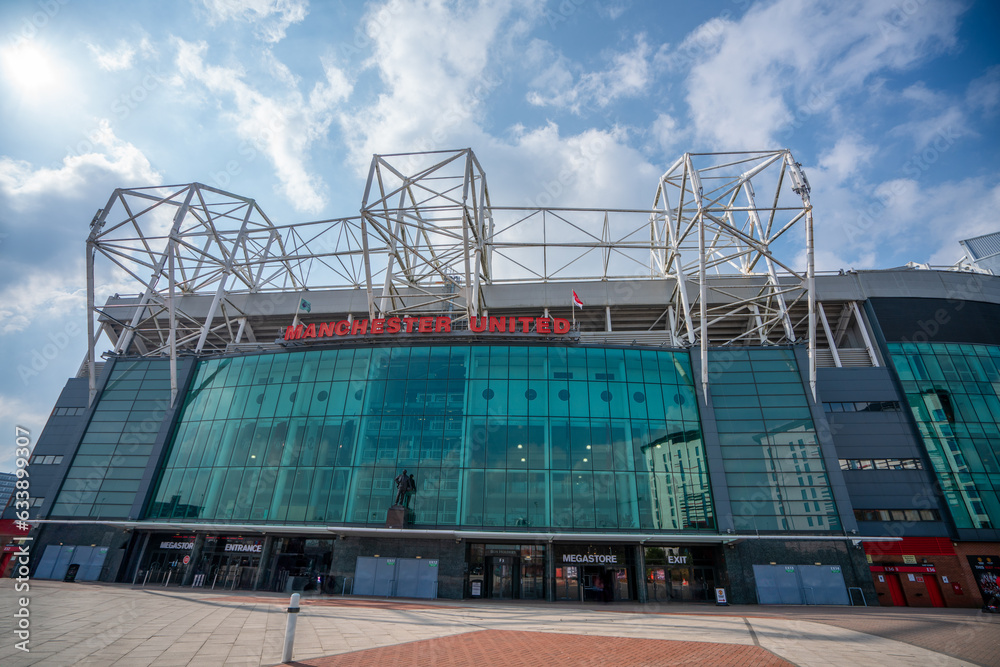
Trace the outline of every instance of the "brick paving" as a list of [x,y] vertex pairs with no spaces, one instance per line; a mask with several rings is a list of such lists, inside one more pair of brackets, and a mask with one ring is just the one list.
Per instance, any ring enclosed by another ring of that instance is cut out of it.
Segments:
[[625,666],[656,665],[710,665],[722,667],[794,667],[790,663],[757,646],[695,642],[556,634],[522,631],[482,630],[453,636],[288,663],[297,667],[383,667],[387,665],[406,665],[410,667],[455,667],[471,665],[489,665],[499,667],[529,667],[538,665]]
[[[364,664],[461,664],[500,665],[625,664],[774,665],[914,667],[977,664],[1000,665],[995,647],[1000,617],[983,617],[974,610],[874,609],[688,605],[655,606],[466,601],[411,601],[402,599],[321,597],[305,599],[297,623],[294,657],[303,665]],[[31,653],[15,649],[14,618],[0,619],[0,664],[4,667],[91,665],[119,667],[205,665],[277,665],[280,661],[288,597],[274,593],[222,594],[196,589],[32,581],[30,593]],[[0,580],[0,609],[15,608],[17,595],[10,580]]]

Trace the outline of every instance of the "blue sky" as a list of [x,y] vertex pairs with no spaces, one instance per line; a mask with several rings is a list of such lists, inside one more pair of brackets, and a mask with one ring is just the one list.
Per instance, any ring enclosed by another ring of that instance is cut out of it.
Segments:
[[486,170],[493,204],[646,208],[652,204],[657,177],[683,152],[788,147],[804,166],[813,189],[819,269],[885,268],[911,261],[952,264],[961,256],[957,240],[1000,229],[1000,163],[996,156],[1000,126],[1000,12],[993,3],[944,0],[678,3],[619,0],[510,0],[506,2],[238,0],[180,0],[171,3],[63,0],[0,4],[0,372],[0,424],[0,470],[12,468],[14,424],[28,427],[36,438],[65,379],[75,374],[86,352],[84,246],[89,222],[115,188],[198,181],[255,198],[277,223],[357,214],[371,154],[472,147]]

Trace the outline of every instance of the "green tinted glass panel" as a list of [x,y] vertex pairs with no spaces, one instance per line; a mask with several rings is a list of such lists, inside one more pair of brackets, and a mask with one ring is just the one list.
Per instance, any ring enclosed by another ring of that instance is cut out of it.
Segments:
[[841,523],[833,501],[822,455],[809,408],[809,400],[799,374],[794,352],[782,349],[747,349],[709,352],[710,388],[736,530],[741,531],[841,530]]
[[[529,530],[674,531],[714,529],[715,519],[688,351],[513,346],[457,346],[343,350],[270,354],[201,362],[175,429],[165,467],[147,513],[149,519],[383,525],[396,493],[395,478],[404,470],[413,475],[417,490],[407,500],[414,525]],[[93,458],[111,454],[94,450]]]
[[905,394],[954,522],[959,528],[996,529],[1000,522],[1000,425],[1000,346],[922,342],[918,343],[889,343],[888,348],[897,372],[902,380]]

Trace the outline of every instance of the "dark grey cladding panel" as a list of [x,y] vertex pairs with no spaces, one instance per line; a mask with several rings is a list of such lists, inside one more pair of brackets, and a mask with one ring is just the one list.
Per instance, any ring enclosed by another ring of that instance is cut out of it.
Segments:
[[886,270],[851,272],[840,275],[821,275],[816,278],[817,296],[820,301],[832,301],[847,300],[858,301],[875,297],[930,297],[955,300],[971,300],[1000,303],[1000,277],[952,271],[920,270],[902,268]]
[[963,541],[975,542],[979,541],[984,542],[993,542],[1000,541],[1000,530],[996,529],[960,529],[956,531],[958,536],[958,540]]
[[89,398],[89,384],[87,378],[71,378],[67,382],[55,404],[55,407],[87,407]]
[[952,342],[1000,344],[1000,304],[956,299],[928,298],[873,298],[869,300],[876,314],[882,333],[887,341]]
[[571,289],[566,283],[546,283],[498,285],[483,285],[483,294],[491,308],[537,308],[569,306],[571,291],[576,291],[587,307],[624,306],[653,306],[664,308],[674,284],[674,280],[660,280],[576,281]]
[[866,536],[921,537],[951,537],[947,525],[942,522],[858,522],[860,535]]
[[892,371],[885,367],[876,368],[817,368],[817,384],[820,402],[864,401],[869,400],[900,400],[893,380]]

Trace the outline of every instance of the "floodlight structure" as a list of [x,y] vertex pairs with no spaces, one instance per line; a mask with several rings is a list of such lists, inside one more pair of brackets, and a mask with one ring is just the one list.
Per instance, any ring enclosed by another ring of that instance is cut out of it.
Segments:
[[[365,311],[370,318],[449,315],[456,324],[487,313],[490,291],[503,285],[646,280],[661,281],[669,292],[658,317],[636,308],[620,314],[626,326],[615,333],[648,344],[701,347],[703,384],[708,382],[708,346],[809,343],[810,378],[815,387],[817,311],[830,344],[828,365],[855,364],[858,327],[871,363],[878,364],[856,304],[844,304],[831,325],[813,295],[812,210],[806,178],[788,150],[684,155],[661,177],[652,208],[624,209],[492,207],[484,170],[471,149],[373,156],[358,216],[275,225],[252,199],[199,183],[116,190],[91,222],[87,246],[88,355],[86,363],[92,398],[96,396],[97,337],[105,334],[113,345],[112,355],[169,356],[172,396],[177,396],[177,355],[216,354],[278,345],[273,337],[297,315],[305,297],[348,318]],[[795,227],[805,226],[805,270],[794,268],[777,256],[793,257]],[[98,306],[96,292],[121,292]],[[605,304],[605,332],[611,332],[611,303]]]
[[[746,344],[769,345],[808,342],[811,386],[815,397],[816,306],[814,285],[813,224],[809,182],[788,149],[732,153],[686,153],[669,167],[659,181],[650,218],[651,244],[666,247],[652,253],[653,270],[675,280],[671,297],[670,324],[676,344],[700,345],[702,382],[708,394],[708,347]],[[794,246],[787,237],[800,222],[804,227],[804,270],[794,268],[775,253],[776,245]]]
[[[116,190],[92,220],[87,243],[88,370],[91,399],[96,395],[95,346],[101,332],[114,343],[113,353],[171,357],[171,397],[177,394],[176,358],[179,350],[196,353],[223,352],[234,343],[257,341],[250,319],[275,304],[261,299],[246,299],[246,295],[271,293],[274,297],[311,288],[361,286],[363,250],[358,240],[360,220],[352,217],[278,227],[272,223],[254,200],[198,183]],[[96,306],[96,259],[108,260],[112,266],[111,280],[125,280],[140,287],[139,295]],[[96,328],[94,314],[98,316],[102,330]]]
[[[366,287],[371,318],[436,313],[453,315],[459,320],[475,317],[485,305],[479,286],[491,281],[489,244],[492,238],[493,222],[485,173],[470,148],[459,150],[379,155],[373,156],[362,202],[362,236],[366,252]],[[372,263],[377,260],[368,250],[368,237],[373,237],[388,249],[383,267]],[[376,270],[383,272],[381,288],[376,283]]]

